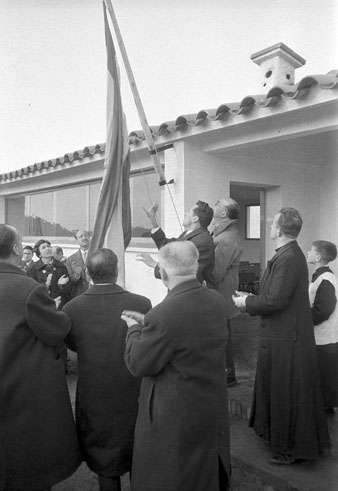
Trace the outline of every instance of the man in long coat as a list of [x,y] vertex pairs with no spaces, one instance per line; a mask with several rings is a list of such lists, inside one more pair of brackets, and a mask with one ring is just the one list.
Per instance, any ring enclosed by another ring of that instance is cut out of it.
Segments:
[[271,447],[274,457],[270,459],[270,464],[285,465],[304,460],[314,460],[329,444],[327,425],[321,395],[316,350],[311,313],[308,295],[308,272],[305,258],[296,241],[302,225],[302,220],[297,210],[290,208],[283,208],[274,218],[271,228],[271,238],[276,241],[276,253],[270,261],[262,279],[260,294],[255,296],[237,292],[238,296],[233,299],[238,307],[243,308],[251,315],[261,315],[261,333],[257,364],[257,368],[250,424],[258,435],[262,437]]
[[227,489],[230,472],[229,431],[225,366],[225,349],[227,334],[223,324],[227,314],[225,299],[216,291],[203,287],[196,278],[198,251],[190,241],[170,243],[161,248],[159,254],[162,280],[169,290],[168,296],[145,316],[136,313],[124,312],[123,318],[128,324],[125,358],[128,367],[133,375],[143,377],[136,428],[132,474],[132,491],[160,490],[165,491],[214,491]]
[[116,284],[117,274],[117,257],[110,249],[98,249],[89,256],[87,262],[88,272],[94,284],[83,294],[70,301],[63,309],[72,320],[71,330],[66,340],[67,347],[78,353],[78,376],[76,406],[76,421],[83,458],[91,469],[99,475],[100,490],[120,490],[120,476],[131,470],[134,427],[136,420],[140,387],[140,380],[132,376],[127,369],[123,359],[127,327],[120,317],[124,309],[138,310],[145,314],[151,307],[150,301],[145,297],[127,292]]
[[70,400],[59,350],[62,341],[70,329],[70,320],[64,313],[56,311],[55,303],[50,297],[46,287],[28,276],[18,268],[22,253],[21,238],[16,228],[0,224],[0,473],[0,489],[8,491],[39,491],[48,489],[53,485],[71,475],[80,464],[80,458]]
[[222,198],[216,201],[214,208],[214,220],[215,226],[213,232],[213,237],[215,245],[215,277],[218,291],[223,295],[227,302],[228,312],[227,324],[228,334],[228,339],[226,351],[227,379],[228,388],[237,384],[233,353],[231,331],[231,320],[238,316],[240,312],[234,304],[231,297],[238,288],[239,282],[239,267],[242,250],[238,229],[238,221],[240,208],[237,202],[230,198]]

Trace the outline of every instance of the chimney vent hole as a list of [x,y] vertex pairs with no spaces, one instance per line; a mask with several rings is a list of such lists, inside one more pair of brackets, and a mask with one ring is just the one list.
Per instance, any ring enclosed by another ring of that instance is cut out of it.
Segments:
[[272,75],[272,71],[270,70],[265,73],[265,77],[268,78]]
[[286,74],[286,79],[289,80],[290,80],[291,77],[290,74]]

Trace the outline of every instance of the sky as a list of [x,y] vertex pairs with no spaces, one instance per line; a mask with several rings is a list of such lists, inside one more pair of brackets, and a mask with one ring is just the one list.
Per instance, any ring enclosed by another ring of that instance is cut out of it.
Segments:
[[[296,82],[306,75],[323,74],[338,67],[338,0],[209,0],[112,0],[115,12],[149,125],[157,125],[165,121],[175,120],[179,115],[195,113],[202,109],[217,108],[220,104],[241,101],[246,95],[258,94],[259,67],[250,60],[250,55],[281,41],[307,60],[305,66],[296,70]],[[0,0],[0,133],[1,149],[0,172],[19,169],[40,161],[62,156],[66,153],[106,141],[106,58],[102,0]],[[119,58],[123,104],[129,132],[141,127],[122,61],[115,42]]]

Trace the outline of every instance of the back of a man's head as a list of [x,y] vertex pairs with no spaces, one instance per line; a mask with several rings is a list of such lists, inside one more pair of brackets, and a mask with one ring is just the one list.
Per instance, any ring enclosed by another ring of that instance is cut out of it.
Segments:
[[238,219],[239,218],[240,210],[240,206],[236,201],[231,198],[224,199],[226,211],[227,213],[227,217],[232,220],[234,219]]
[[0,224],[0,260],[2,260],[10,258],[13,252],[13,247],[17,240],[17,232],[15,228],[11,226],[4,224]]
[[117,268],[118,260],[116,254],[112,250],[105,248],[101,248],[94,251],[90,255],[87,260],[87,268],[89,275],[94,283],[115,283],[117,278],[118,272]]
[[301,230],[303,222],[300,213],[296,209],[289,207],[285,207],[280,210],[279,213],[278,223],[280,230],[286,237],[294,239],[297,238]]
[[207,202],[205,202],[198,200],[194,208],[194,216],[198,216],[200,225],[201,227],[206,228],[209,226],[213,217],[213,210],[209,205]]
[[167,244],[159,250],[159,265],[166,271],[168,275],[177,276],[185,276],[196,275],[198,268],[198,258],[199,254],[195,245],[190,241],[176,241]]

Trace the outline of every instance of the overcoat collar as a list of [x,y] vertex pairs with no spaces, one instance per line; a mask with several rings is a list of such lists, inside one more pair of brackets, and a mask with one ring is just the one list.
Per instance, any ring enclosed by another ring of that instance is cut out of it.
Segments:
[[61,263],[53,258],[53,260],[52,262],[48,264],[44,263],[42,259],[40,258],[39,260],[34,263],[35,264],[35,268],[39,270],[43,270],[42,269],[47,267],[48,269],[48,266],[57,267],[61,266]]
[[220,234],[229,228],[236,228],[238,221],[237,219],[233,219],[222,222],[221,222],[214,226],[213,235],[216,236]]
[[181,234],[181,237],[184,237],[185,240],[188,240],[196,236],[202,234],[200,233],[208,232],[208,230],[202,227],[196,228],[198,229],[193,230],[186,234]]
[[83,294],[86,295],[96,295],[115,294],[121,294],[126,293],[126,290],[125,290],[118,285],[116,284],[103,284],[101,285],[90,285],[89,289]]
[[200,282],[196,279],[192,279],[181,283],[177,285],[171,290],[169,291],[167,296],[170,297],[177,295],[178,295],[187,291],[191,291],[199,288],[203,288]]
[[297,248],[299,247],[297,241],[293,240],[282,246],[278,249],[277,249],[276,253],[267,263],[267,267],[263,275],[260,288],[262,291],[267,278],[275,261],[286,251],[291,248]]
[[0,261],[0,273],[11,273],[18,274],[23,276],[27,276],[25,272],[19,269],[18,267],[11,264],[5,263]]
[[297,241],[295,240],[293,240],[282,246],[276,250],[276,254],[272,257],[270,261],[271,263],[275,262],[277,258],[287,250],[290,248],[297,248],[299,247]]

